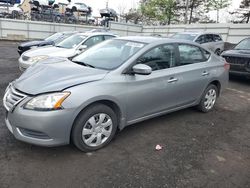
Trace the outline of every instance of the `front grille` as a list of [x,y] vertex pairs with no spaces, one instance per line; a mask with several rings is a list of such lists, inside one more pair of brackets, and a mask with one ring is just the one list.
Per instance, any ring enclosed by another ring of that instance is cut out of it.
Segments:
[[14,88],[12,85],[10,85],[7,90],[5,94],[3,99],[3,103],[7,111],[12,111],[16,105],[20,102],[25,98],[28,96]]
[[23,55],[22,58],[23,61],[28,61],[30,57]]
[[238,65],[249,65],[250,61],[250,58],[236,57],[232,57],[226,56],[224,57],[228,63]]
[[250,67],[250,58],[241,57],[237,57],[223,56],[226,60],[229,64],[230,62],[230,68],[231,70],[240,71],[249,71]]

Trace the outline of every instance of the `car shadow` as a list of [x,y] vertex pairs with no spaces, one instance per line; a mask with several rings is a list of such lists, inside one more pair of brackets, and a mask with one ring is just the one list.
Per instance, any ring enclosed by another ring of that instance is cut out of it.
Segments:
[[230,75],[229,78],[230,82],[233,82],[243,84],[249,86],[250,86],[250,77],[241,76],[235,75]]

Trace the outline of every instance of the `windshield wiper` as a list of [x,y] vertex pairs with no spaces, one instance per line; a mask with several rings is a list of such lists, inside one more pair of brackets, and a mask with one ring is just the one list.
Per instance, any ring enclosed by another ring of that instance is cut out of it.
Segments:
[[95,66],[89,64],[79,61],[71,61],[77,64],[82,65],[88,67],[95,68]]

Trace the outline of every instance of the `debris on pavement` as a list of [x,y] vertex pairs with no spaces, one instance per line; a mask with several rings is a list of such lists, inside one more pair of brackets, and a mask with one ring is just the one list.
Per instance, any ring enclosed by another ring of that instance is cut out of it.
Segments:
[[163,147],[162,146],[158,144],[159,145],[156,145],[155,149],[158,151],[163,149]]

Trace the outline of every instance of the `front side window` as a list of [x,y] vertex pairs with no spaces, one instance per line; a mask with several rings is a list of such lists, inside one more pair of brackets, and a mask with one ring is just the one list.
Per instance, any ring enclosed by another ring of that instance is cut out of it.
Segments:
[[171,67],[175,64],[175,48],[173,45],[169,44],[170,45],[163,45],[152,49],[142,56],[137,60],[137,64],[143,64],[147,65],[151,67],[153,71],[170,68]]
[[124,40],[112,39],[114,40],[108,40],[94,46],[73,59],[73,62],[84,65],[96,68],[107,70],[111,70],[115,69],[120,66],[127,60],[145,46],[145,44],[143,43]]
[[212,34],[209,34],[205,35],[205,41],[206,43],[213,42],[214,41],[213,36]]
[[104,36],[105,40],[106,40],[114,38],[114,36],[110,35],[106,35]]
[[82,35],[81,35],[75,34],[77,35],[73,35],[67,38],[61,42],[57,45],[56,45],[57,47],[71,49],[76,47],[80,44],[85,40],[86,36]]
[[205,37],[206,36],[202,35],[198,37],[195,42],[199,43],[200,44],[205,43]]
[[84,41],[84,46],[85,44],[88,48],[95,45],[96,44],[97,44],[103,41],[103,36],[99,35],[101,36],[94,36],[90,38],[85,42]]
[[179,44],[179,50],[180,58],[180,62],[179,62],[181,66],[183,65],[187,65],[195,63],[203,62],[206,61],[206,60],[203,54],[201,49],[199,47],[191,45],[185,44]]

